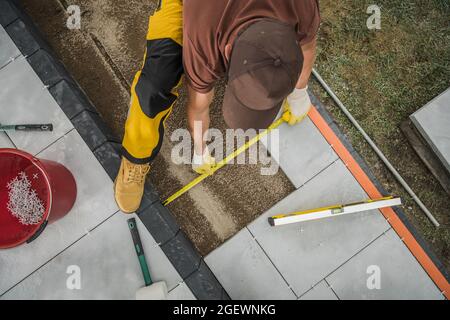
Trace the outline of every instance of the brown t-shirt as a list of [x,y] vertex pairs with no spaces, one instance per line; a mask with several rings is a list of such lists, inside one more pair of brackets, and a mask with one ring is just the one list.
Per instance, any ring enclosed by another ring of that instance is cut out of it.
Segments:
[[205,93],[210,91],[218,79],[225,75],[228,65],[225,55],[225,45],[233,43],[239,30],[249,24],[264,18],[273,18],[292,25],[297,32],[299,44],[303,45],[313,40],[319,28],[320,18],[318,0],[183,0],[184,15],[183,44],[183,60],[185,73],[191,86],[197,91]]

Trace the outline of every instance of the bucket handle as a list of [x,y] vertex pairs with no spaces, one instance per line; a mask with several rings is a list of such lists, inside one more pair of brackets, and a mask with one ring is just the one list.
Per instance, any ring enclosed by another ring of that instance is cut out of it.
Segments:
[[42,233],[45,229],[48,224],[48,220],[44,221],[39,228],[32,237],[30,237],[27,241],[28,244],[32,242],[38,238]]

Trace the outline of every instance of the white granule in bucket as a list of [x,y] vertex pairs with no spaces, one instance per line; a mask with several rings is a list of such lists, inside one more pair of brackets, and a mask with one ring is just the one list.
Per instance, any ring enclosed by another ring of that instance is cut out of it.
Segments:
[[12,180],[7,184],[9,200],[7,204],[7,207],[11,214],[19,220],[23,225],[35,225],[40,223],[45,212],[45,208],[43,203],[39,198],[35,190],[32,189],[31,184],[25,172],[21,172],[17,177]]

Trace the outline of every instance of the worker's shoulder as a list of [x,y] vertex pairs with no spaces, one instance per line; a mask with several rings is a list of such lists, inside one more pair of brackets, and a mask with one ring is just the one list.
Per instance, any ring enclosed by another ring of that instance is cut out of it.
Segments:
[[183,4],[185,18],[194,18],[190,22],[197,24],[201,24],[206,21],[218,23],[225,17],[232,16],[240,11],[240,8],[245,7],[242,3],[228,0],[215,0],[211,1],[199,0],[189,0]]
[[196,0],[184,0],[183,7],[184,23],[190,25],[201,25],[206,22],[218,20],[222,17],[224,11],[227,6],[227,0],[216,0],[212,1]]
[[197,47],[200,42],[202,45],[214,38],[219,24],[222,18],[225,5],[223,4],[227,1],[221,0],[208,1],[200,0],[184,0],[183,23],[183,32],[185,39],[189,39],[191,41],[184,41],[184,45],[193,45]]

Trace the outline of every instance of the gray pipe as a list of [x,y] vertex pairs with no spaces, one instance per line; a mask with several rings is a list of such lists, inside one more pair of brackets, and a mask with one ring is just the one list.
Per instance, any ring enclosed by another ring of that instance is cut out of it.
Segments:
[[441,225],[439,223],[419,198],[409,186],[399,173],[393,166],[385,156],[382,151],[378,148],[374,142],[359,124],[340,100],[333,91],[326,83],[317,71],[314,69],[312,70],[314,76],[343,112],[351,122],[363,136],[364,138],[371,147],[398,181],[423,211],[430,220],[437,228]]

